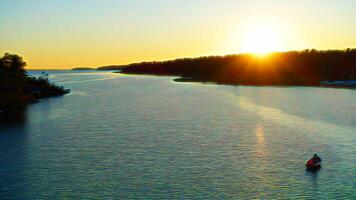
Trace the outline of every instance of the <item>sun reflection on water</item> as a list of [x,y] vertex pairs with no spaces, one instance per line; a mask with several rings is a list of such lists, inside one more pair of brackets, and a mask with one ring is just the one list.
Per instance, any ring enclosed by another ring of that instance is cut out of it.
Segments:
[[255,132],[257,144],[256,145],[256,155],[259,157],[264,157],[266,155],[265,150],[265,134],[263,126],[260,124],[259,123],[256,127]]

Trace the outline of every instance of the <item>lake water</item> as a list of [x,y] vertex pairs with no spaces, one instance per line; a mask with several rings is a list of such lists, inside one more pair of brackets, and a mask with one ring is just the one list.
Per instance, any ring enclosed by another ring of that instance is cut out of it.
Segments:
[[[106,72],[87,72],[53,71],[50,76],[51,80],[72,89],[72,93],[62,97],[47,99],[29,106],[22,121],[0,125],[0,199],[168,199],[175,198],[204,199],[297,198],[330,199],[356,198],[356,90],[298,87],[240,87],[191,83],[174,83],[171,77],[131,76]],[[322,169],[316,173],[306,172],[304,164],[315,152],[319,153],[323,161]]]

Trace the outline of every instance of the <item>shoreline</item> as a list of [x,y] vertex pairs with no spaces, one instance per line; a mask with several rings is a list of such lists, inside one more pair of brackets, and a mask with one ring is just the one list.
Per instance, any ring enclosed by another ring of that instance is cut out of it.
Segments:
[[306,87],[325,88],[345,89],[356,89],[356,86],[347,86],[329,85],[325,85],[321,84],[317,85],[318,84],[311,85],[313,84],[307,85],[296,85],[290,84],[292,85],[285,84],[287,85],[275,84],[240,84],[220,82],[210,80],[206,79],[193,78],[187,77],[180,77],[174,79],[175,82],[186,83],[196,83],[211,84],[222,85],[239,86],[243,86],[262,87]]
[[201,78],[187,77],[183,77],[176,75],[165,74],[135,73],[130,73],[118,71],[116,71],[112,73],[119,73],[129,75],[139,75],[158,76],[169,77],[173,77],[173,81],[179,83],[193,83],[212,84],[219,85],[238,86],[242,86],[263,87],[307,87],[324,88],[345,89],[353,90],[356,89],[356,86],[346,87],[348,86],[337,86],[318,84],[303,84],[299,85],[293,84],[248,84],[242,84],[227,82],[220,82],[208,79]]

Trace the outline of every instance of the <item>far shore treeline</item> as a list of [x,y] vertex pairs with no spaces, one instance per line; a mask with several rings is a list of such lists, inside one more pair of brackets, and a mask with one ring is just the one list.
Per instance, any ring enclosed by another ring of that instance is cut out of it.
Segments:
[[65,89],[50,82],[46,76],[37,77],[33,77],[29,76],[24,68],[27,65],[23,58],[15,54],[5,53],[0,59],[0,120],[4,118],[8,118],[11,114],[15,113],[23,108],[28,104],[36,101],[41,98],[45,98],[55,96],[63,95],[69,93],[69,90]]
[[181,81],[193,81],[212,82],[225,84],[248,85],[279,85],[314,86],[318,85],[323,81],[350,80],[356,71],[356,49],[336,50],[319,51],[313,49],[311,50],[280,52],[274,53],[264,56],[260,56],[252,54],[244,54],[221,56],[214,56],[194,58],[187,58],[158,62],[146,62],[115,66],[99,67],[98,70],[120,70],[121,73],[134,74],[167,75],[179,76]]

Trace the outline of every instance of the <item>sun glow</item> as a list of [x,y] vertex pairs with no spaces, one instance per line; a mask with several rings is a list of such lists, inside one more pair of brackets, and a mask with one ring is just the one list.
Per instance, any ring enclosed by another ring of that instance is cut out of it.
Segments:
[[258,55],[265,55],[271,52],[278,51],[283,51],[282,36],[280,32],[277,27],[274,26],[269,24],[255,24],[247,29],[243,36],[241,49],[243,52],[250,53],[254,53]]

